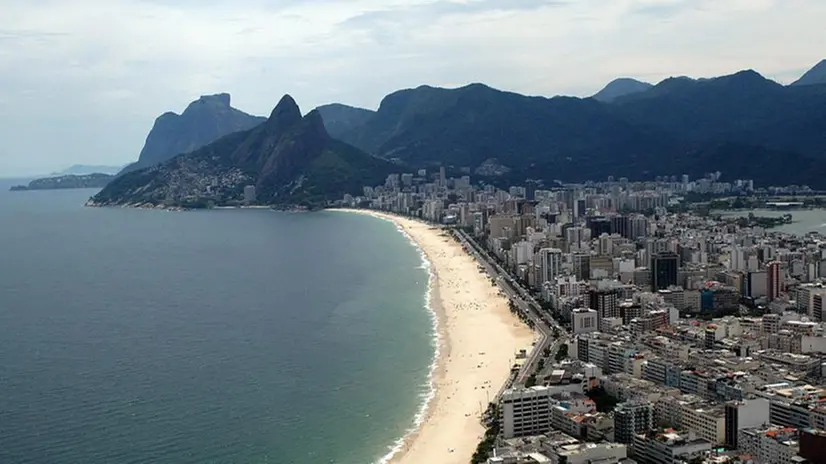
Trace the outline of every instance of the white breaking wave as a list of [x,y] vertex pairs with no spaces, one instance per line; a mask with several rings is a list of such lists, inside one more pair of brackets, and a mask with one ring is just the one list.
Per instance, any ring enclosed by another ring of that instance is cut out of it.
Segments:
[[406,440],[422,426],[431,403],[436,393],[436,388],[434,379],[438,365],[441,343],[438,317],[431,304],[432,291],[435,284],[435,276],[430,262],[421,248],[401,226],[392,221],[385,219],[394,224],[399,232],[406,237],[419,253],[421,260],[421,265],[417,268],[428,270],[428,283],[424,298],[424,305],[431,318],[433,334],[431,341],[434,351],[426,383],[422,386],[424,390],[420,395],[423,400],[414,419],[414,425],[400,438],[395,441],[390,447],[390,451],[376,462],[376,464],[387,464],[404,447]]

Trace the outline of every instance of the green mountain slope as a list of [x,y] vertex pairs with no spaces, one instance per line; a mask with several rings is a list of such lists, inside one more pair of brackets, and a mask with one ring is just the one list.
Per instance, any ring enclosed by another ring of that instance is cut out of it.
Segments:
[[[423,87],[396,92],[384,98],[378,111],[363,125],[339,137],[343,140],[378,156],[424,167],[435,165],[467,167],[481,175],[490,164],[504,168],[496,172],[506,172],[503,182],[522,181],[526,178],[576,181],[602,179],[611,176],[644,179],[654,176],[687,174],[694,177],[717,170],[706,154],[727,154],[725,179],[752,178],[759,185],[777,185],[778,168],[797,169],[784,163],[781,156],[772,167],[770,153],[782,153],[800,158],[804,167],[826,174],[826,90],[826,85],[784,87],[750,70],[712,79],[671,78],[645,91],[621,96],[609,103],[569,97],[530,97],[497,90],[478,84],[455,89]],[[760,153],[761,164],[751,163],[750,152]],[[814,185],[826,189],[826,175]]]
[[280,206],[323,206],[329,201],[340,199],[345,193],[358,194],[364,185],[374,185],[382,182],[395,166],[384,160],[373,157],[328,135],[319,111],[313,111],[302,118],[299,108],[290,96],[284,96],[265,122],[249,130],[231,134],[191,153],[178,156],[163,164],[124,175],[111,183],[91,200],[94,205],[147,205],[184,206],[233,205],[244,203],[244,187],[255,186],[257,204]]
[[353,107],[336,103],[333,104],[323,105],[316,108],[321,115],[327,132],[334,138],[339,138],[343,135],[359,128],[365,124],[376,112],[361,108]]
[[651,157],[667,148],[668,139],[644,127],[637,127],[612,114],[607,105],[591,99],[530,97],[496,90],[478,83],[457,89],[445,89],[428,87],[399,91],[384,98],[377,113],[361,128],[341,138],[364,150],[383,157],[421,166],[440,165],[477,169],[488,160],[495,159],[498,164],[510,169],[515,178],[535,177],[568,178],[576,169],[580,178],[589,175],[580,162],[613,164],[618,157]]

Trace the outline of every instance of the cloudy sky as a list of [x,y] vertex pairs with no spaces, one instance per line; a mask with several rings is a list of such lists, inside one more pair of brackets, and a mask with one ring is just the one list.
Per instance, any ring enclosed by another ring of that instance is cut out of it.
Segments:
[[751,68],[786,84],[826,56],[826,2],[819,0],[227,0],[0,0],[0,177],[46,173],[76,164],[119,164],[135,160],[156,115],[169,110],[179,112],[200,95],[229,91],[233,96],[233,106],[254,114],[267,114],[283,93],[292,93],[304,111],[332,101],[376,109],[383,96],[394,90],[426,84],[451,87],[479,81],[500,88],[535,95],[590,95],[616,76],[629,76],[653,82],[674,75],[709,77]]

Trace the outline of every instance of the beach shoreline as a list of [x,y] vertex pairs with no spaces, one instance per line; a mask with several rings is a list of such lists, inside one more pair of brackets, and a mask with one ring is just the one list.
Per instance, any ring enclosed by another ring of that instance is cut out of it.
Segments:
[[417,416],[419,420],[406,436],[400,439],[393,450],[379,462],[393,464],[419,464],[423,463],[464,464],[469,462],[485,432],[480,420],[482,414],[507,379],[517,351],[521,349],[529,350],[537,335],[509,312],[507,299],[499,294],[499,287],[491,286],[489,275],[479,272],[478,264],[454,239],[435,227],[417,220],[371,210],[344,209],[339,211],[368,215],[391,222],[422,252],[430,266],[429,307],[433,314],[438,344],[430,375],[431,394]]

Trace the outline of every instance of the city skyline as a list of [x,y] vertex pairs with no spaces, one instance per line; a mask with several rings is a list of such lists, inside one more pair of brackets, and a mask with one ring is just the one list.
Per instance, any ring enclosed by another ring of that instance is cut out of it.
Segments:
[[[544,190],[515,185],[506,190],[472,184],[472,177],[448,178],[432,171],[417,176],[390,174],[382,185],[365,186],[363,196],[345,195],[340,206],[364,208],[392,218],[416,217],[449,231],[480,264],[479,268],[511,299],[510,310],[542,336],[529,354],[523,353],[483,418],[488,431],[471,463],[544,462],[537,454],[553,462],[624,462],[628,456],[641,463],[664,464],[673,462],[734,463],[753,456],[755,463],[823,462],[818,443],[823,441],[825,420],[822,357],[825,349],[823,301],[826,294],[826,267],[822,233],[773,229],[791,224],[791,214],[823,214],[805,207],[824,204],[821,196],[807,196],[804,201],[784,202],[772,199],[788,189],[756,190],[750,179],[719,183],[717,173],[693,180],[685,176],[638,183],[621,178]],[[719,214],[731,209],[750,210],[743,216]],[[793,211],[789,214],[772,214],[759,207]],[[762,202],[735,206],[744,196]],[[718,201],[702,201],[702,195],[718,195]]]

